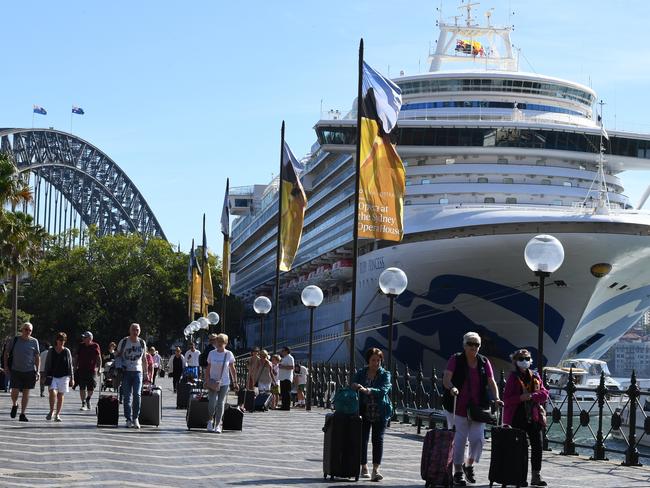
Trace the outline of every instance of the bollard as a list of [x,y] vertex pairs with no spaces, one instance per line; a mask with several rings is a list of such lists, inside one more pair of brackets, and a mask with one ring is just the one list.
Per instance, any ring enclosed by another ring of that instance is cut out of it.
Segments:
[[566,388],[566,397],[568,402],[567,407],[567,420],[566,433],[563,451],[559,454],[564,455],[577,455],[575,448],[575,443],[573,439],[573,405],[576,388],[574,381],[572,368],[571,367],[569,374],[568,382]]
[[596,443],[594,446],[594,455],[589,459],[594,460],[608,460],[605,451],[605,447],[602,429],[603,421],[603,410],[607,393],[607,389],[605,385],[605,379],[604,372],[601,372],[599,385],[596,391],[597,395],[598,409],[598,428],[596,436]]
[[631,377],[631,382],[628,388],[627,393],[629,400],[629,415],[628,413],[629,425],[628,446],[625,455],[625,461],[620,464],[623,466],[642,466],[639,462],[639,453],[636,444],[636,429],[637,405],[640,394],[639,388],[637,384],[635,371],[633,369]]

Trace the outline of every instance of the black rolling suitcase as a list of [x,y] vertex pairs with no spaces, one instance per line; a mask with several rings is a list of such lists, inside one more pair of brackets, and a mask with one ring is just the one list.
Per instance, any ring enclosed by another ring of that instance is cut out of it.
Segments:
[[188,430],[196,428],[206,429],[209,419],[207,392],[199,390],[194,390],[190,396],[186,416],[186,421]]
[[256,396],[254,390],[240,390],[238,393],[238,405],[243,408],[245,412],[253,412],[255,409],[255,402]]
[[353,478],[358,481],[360,473],[362,426],[362,418],[357,415],[351,415],[339,413],[326,414],[324,430],[323,471],[324,478],[329,477]]
[[187,409],[191,391],[198,386],[194,383],[190,383],[182,381],[178,384],[177,388],[176,409]]
[[100,395],[99,399],[98,399],[96,408],[97,418],[97,427],[118,427],[119,415],[119,402],[116,395]]
[[269,409],[272,398],[272,394],[268,392],[264,392],[259,394],[255,398],[254,407],[254,411],[268,411]]
[[498,426],[491,429],[491,456],[488,479],[490,483],[490,488],[495,483],[499,484],[503,487],[510,485],[518,487],[527,486],[528,462],[528,445],[526,432],[520,429],[513,428],[506,426]]
[[162,412],[162,390],[158,387],[154,387],[150,388],[144,388],[141,394],[141,407],[139,417],[140,424],[147,425],[159,426],[161,422]]
[[227,430],[240,431],[243,429],[243,425],[244,413],[237,407],[226,404],[224,413],[222,419],[222,426],[223,430]]

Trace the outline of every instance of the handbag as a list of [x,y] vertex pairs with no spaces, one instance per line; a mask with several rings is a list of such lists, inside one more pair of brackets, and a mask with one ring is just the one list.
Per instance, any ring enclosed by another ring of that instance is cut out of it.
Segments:
[[484,409],[475,404],[470,402],[467,407],[468,417],[473,421],[493,425],[497,425],[497,419],[495,415],[488,409]]
[[366,421],[373,423],[379,421],[381,418],[380,406],[377,401],[373,394],[365,396],[363,416]]
[[221,381],[220,379],[223,375],[226,366],[227,352],[224,352],[224,358],[222,363],[221,374],[217,376],[220,380],[209,378],[205,384],[205,388],[214,391],[219,391],[221,385]]

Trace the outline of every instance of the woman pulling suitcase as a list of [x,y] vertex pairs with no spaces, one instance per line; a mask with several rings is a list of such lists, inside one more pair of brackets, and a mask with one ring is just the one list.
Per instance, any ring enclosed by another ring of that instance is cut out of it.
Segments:
[[543,431],[546,423],[546,414],[544,404],[548,399],[549,394],[537,372],[531,371],[531,353],[525,349],[519,349],[511,355],[514,368],[507,380],[504,392],[504,402],[503,423],[522,430],[526,432],[530,442],[531,450],[531,465],[532,473],[531,486],[547,486],[546,482],[542,480],[541,475]]

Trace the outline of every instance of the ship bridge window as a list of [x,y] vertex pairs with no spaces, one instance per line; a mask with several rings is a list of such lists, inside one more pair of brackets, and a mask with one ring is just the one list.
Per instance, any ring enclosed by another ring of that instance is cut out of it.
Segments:
[[514,183],[514,182],[513,178],[505,177],[507,178],[503,178],[503,183],[510,184]]
[[542,179],[541,182],[542,185],[551,185],[551,180],[549,179]]
[[485,197],[484,199],[484,203],[489,204],[494,204],[495,202],[495,198],[493,197]]
[[431,180],[429,179],[422,179],[421,184],[430,184],[431,182]]
[[498,164],[508,164],[509,162],[507,158],[498,158],[497,163]]
[[505,203],[508,204],[516,204],[517,202],[517,198],[513,197],[507,197]]
[[405,186],[410,186],[414,183],[410,180],[408,180],[405,182]]
[[479,177],[477,180],[478,183],[488,183],[488,178],[484,177]]
[[440,198],[439,200],[439,204],[444,205],[449,204],[449,199],[447,198]]
[[552,203],[552,205],[557,206],[562,206],[563,204],[564,203],[560,200],[553,200]]
[[564,181],[563,184],[563,186],[567,187],[571,187],[573,186],[571,182],[567,181]]

